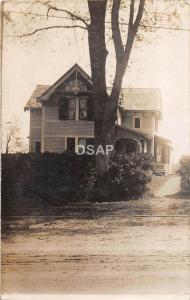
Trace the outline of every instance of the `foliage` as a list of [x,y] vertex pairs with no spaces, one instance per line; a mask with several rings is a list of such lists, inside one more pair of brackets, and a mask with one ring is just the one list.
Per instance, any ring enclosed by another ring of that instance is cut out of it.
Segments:
[[66,198],[69,200],[77,195],[79,198],[83,196],[81,193],[81,184],[87,175],[92,159],[91,157],[82,156],[78,156],[75,154],[66,153],[62,154],[51,153],[47,153],[42,154],[34,153],[20,154],[22,153],[14,154],[2,155],[2,188],[3,196],[6,196],[7,198],[24,196],[32,198],[36,197],[37,198],[45,199],[48,201],[52,199],[56,200],[60,198]]
[[65,153],[61,154],[49,153],[40,154],[34,153],[23,154],[22,152],[17,154],[2,154],[2,210],[3,214],[9,214],[11,211],[19,213],[24,210],[28,211],[30,207],[45,207],[49,205],[54,206],[62,205],[66,202],[79,201],[84,201],[84,199],[92,199],[98,201],[112,200],[116,201],[122,199],[134,198],[139,196],[145,189],[151,178],[151,173],[152,163],[148,157],[142,155],[134,154],[123,156],[118,156],[110,159],[109,170],[102,180],[104,184],[105,195],[102,196],[102,199],[94,198],[96,186],[94,157],[85,155],[79,156],[75,154]]
[[[95,200],[100,200],[115,201],[129,199],[137,199],[148,187],[151,181],[152,177],[152,172],[154,165],[152,156],[145,154],[132,153],[130,154],[121,155],[117,154],[116,156],[110,158],[108,171],[102,176],[101,181],[102,181],[103,193],[99,193],[96,189],[96,184],[93,186],[91,183],[91,187],[89,197]],[[95,182],[95,172],[91,174],[91,178],[90,183]],[[101,195],[101,199],[97,199],[97,195]]]
[[187,193],[190,194],[190,156],[185,156],[181,159],[180,164],[181,162],[181,167],[179,171],[179,173],[181,176],[181,189],[183,193]]

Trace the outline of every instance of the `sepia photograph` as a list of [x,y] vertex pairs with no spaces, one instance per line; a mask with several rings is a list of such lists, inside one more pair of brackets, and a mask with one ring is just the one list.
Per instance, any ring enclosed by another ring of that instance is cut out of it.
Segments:
[[1,0],[1,84],[1,300],[73,300],[77,299],[96,300],[190,300],[190,0]]

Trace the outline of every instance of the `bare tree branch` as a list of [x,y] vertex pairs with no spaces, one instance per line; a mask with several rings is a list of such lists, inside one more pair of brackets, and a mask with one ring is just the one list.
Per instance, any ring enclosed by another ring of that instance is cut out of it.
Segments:
[[[77,14],[73,13],[70,11],[63,9],[57,7],[50,4],[49,5],[49,1],[47,1],[47,2],[42,5],[44,5],[48,7],[48,11],[47,15],[48,17],[48,14],[50,11],[51,10],[63,12],[70,16],[70,18],[74,21],[80,21],[84,24],[85,24],[86,27],[88,27],[88,24],[86,20],[82,17]],[[35,1],[38,3],[42,4],[41,1]]]
[[113,83],[113,85],[110,97],[111,101],[109,103],[108,109],[110,110],[109,114],[115,116],[116,119],[116,114],[118,105],[118,101],[122,83],[123,78],[126,68],[128,64],[132,48],[134,41],[143,13],[144,8],[145,0],[140,0],[139,5],[137,16],[134,23],[134,20],[133,22],[134,16],[134,6],[135,0],[131,0],[129,16],[128,33],[124,52],[122,56],[118,59],[116,61],[116,68],[115,75]]
[[41,31],[53,29],[60,28],[65,29],[74,28],[78,28],[87,30],[87,28],[79,25],[54,25],[56,26],[41,27],[43,28],[36,29],[33,31],[32,32],[21,35],[20,34],[20,38],[21,38],[34,35],[36,33]]
[[17,152],[23,152],[24,149],[25,151],[25,146],[24,141],[21,136],[20,128],[18,119],[14,116],[10,122],[6,122],[5,125],[3,123],[2,130],[2,142],[3,150],[6,152],[4,153]]
[[6,153],[10,152],[9,151],[9,146],[11,139],[12,136],[14,132],[14,127],[11,123],[10,132],[7,132],[6,139]]
[[113,1],[111,17],[112,29],[112,35],[115,49],[116,55],[117,58],[120,59],[124,52],[124,49],[122,41],[121,33],[119,25],[119,12],[121,1],[122,0],[117,0]]
[[134,12],[134,4],[135,0],[131,0],[130,8],[129,21],[129,26],[132,27],[133,26]]
[[134,23],[135,30],[138,30],[138,27],[142,18],[144,9],[145,1],[146,0],[140,0],[139,7],[135,22]]
[[[129,21],[128,30],[128,34],[125,49],[125,64],[127,64],[129,59],[130,53],[128,57],[128,52],[132,52],[131,51],[132,45],[139,27],[141,19],[142,19],[143,12],[144,10],[145,0],[140,0],[139,4],[138,11],[135,21],[133,23],[134,15],[134,0],[131,0],[130,11]],[[130,48],[130,51],[129,50]]]

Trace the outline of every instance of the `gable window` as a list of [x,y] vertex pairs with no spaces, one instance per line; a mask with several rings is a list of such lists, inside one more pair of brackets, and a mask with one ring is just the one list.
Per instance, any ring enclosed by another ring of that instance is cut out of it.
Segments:
[[59,120],[75,120],[76,110],[76,101],[75,99],[65,98],[61,98],[59,102]]
[[136,128],[140,128],[141,126],[140,122],[141,124],[140,119],[140,117],[135,117],[134,120],[134,127]]

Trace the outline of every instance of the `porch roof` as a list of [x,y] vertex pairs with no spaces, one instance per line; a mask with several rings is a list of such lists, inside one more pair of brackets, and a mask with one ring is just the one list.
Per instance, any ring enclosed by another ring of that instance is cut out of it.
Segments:
[[132,135],[134,139],[135,137],[139,138],[144,139],[148,141],[152,140],[152,137],[149,135],[133,129],[127,128],[123,126],[119,125],[115,125],[115,139],[120,138],[131,138]]
[[172,149],[173,149],[172,144],[171,146],[171,141],[169,139],[158,135],[154,135],[155,141],[157,143],[163,144]]

